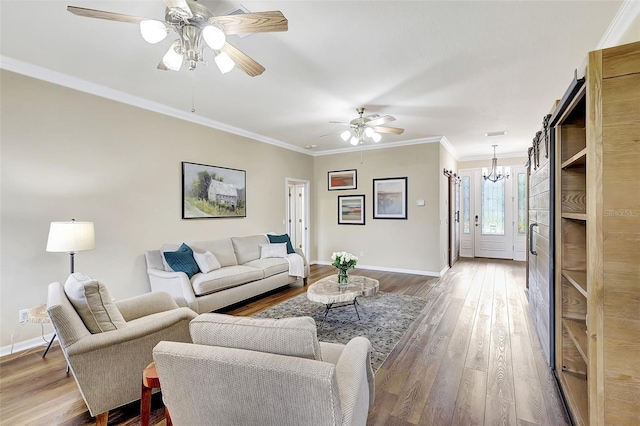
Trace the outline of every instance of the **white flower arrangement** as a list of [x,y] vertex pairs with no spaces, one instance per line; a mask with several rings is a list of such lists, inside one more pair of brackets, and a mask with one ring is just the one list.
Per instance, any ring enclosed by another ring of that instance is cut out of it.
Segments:
[[357,264],[358,258],[352,254],[343,251],[341,252],[334,252],[331,257],[332,265],[337,268],[342,270],[346,270],[354,268]]

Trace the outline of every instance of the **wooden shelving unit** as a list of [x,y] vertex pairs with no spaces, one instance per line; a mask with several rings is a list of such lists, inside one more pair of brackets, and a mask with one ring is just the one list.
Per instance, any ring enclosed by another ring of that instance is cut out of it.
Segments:
[[555,130],[555,196],[554,202],[555,230],[555,350],[556,372],[573,421],[578,425],[640,424],[640,368],[638,362],[640,351],[640,249],[637,243],[640,239],[640,181],[638,175],[640,156],[637,142],[640,126],[637,119],[640,113],[640,42],[598,51],[590,52],[585,82],[572,98],[563,104],[558,117],[552,119]]

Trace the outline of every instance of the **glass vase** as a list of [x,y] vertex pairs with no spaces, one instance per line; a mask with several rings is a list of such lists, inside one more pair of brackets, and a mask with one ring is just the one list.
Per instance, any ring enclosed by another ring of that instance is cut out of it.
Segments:
[[349,277],[348,273],[348,269],[339,269],[338,278],[338,286],[341,287],[345,287],[348,285]]

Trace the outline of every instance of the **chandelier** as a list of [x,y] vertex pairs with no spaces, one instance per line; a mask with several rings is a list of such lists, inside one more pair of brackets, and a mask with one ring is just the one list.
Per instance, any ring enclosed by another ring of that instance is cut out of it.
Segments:
[[510,174],[510,167],[505,167],[503,175],[503,170],[502,166],[497,166],[497,160],[495,152],[496,145],[492,145],[494,151],[494,155],[492,161],[490,172],[486,167],[482,169],[483,178],[492,182],[497,182],[504,179],[508,179]]

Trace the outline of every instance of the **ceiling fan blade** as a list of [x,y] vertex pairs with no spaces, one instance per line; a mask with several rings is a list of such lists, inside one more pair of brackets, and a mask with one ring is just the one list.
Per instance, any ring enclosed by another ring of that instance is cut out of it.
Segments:
[[279,32],[288,30],[288,21],[280,11],[268,11],[264,12],[238,14],[232,15],[218,16],[211,19],[223,25],[225,34],[245,34],[263,32]]
[[162,59],[157,66],[157,69],[161,70],[170,71],[170,70],[164,63]]
[[333,132],[317,136],[319,137],[323,137],[339,134],[343,132],[343,130],[338,131],[334,132]]
[[222,48],[222,52],[226,53],[234,62],[238,68],[239,68],[247,74],[252,77],[257,76],[261,74],[265,71],[265,68],[247,55],[228,43],[225,43]]
[[180,15],[186,18],[190,18],[193,17],[193,13],[188,5],[186,0],[164,0],[165,5],[171,10],[180,9]]
[[78,7],[72,6],[68,6],[67,9],[70,12],[79,16],[108,20],[121,22],[132,23],[140,23],[141,21],[151,19],[147,18],[133,16],[98,10]]
[[396,120],[395,117],[393,117],[389,115],[387,115],[367,121],[367,119],[365,116],[365,125],[372,127],[378,126]]
[[394,134],[402,134],[405,130],[401,128],[390,127],[380,126],[376,126],[372,128],[377,132],[379,133]]
[[337,121],[329,121],[329,123],[334,124],[339,124],[351,127],[355,127],[352,124],[348,123],[341,122]]

